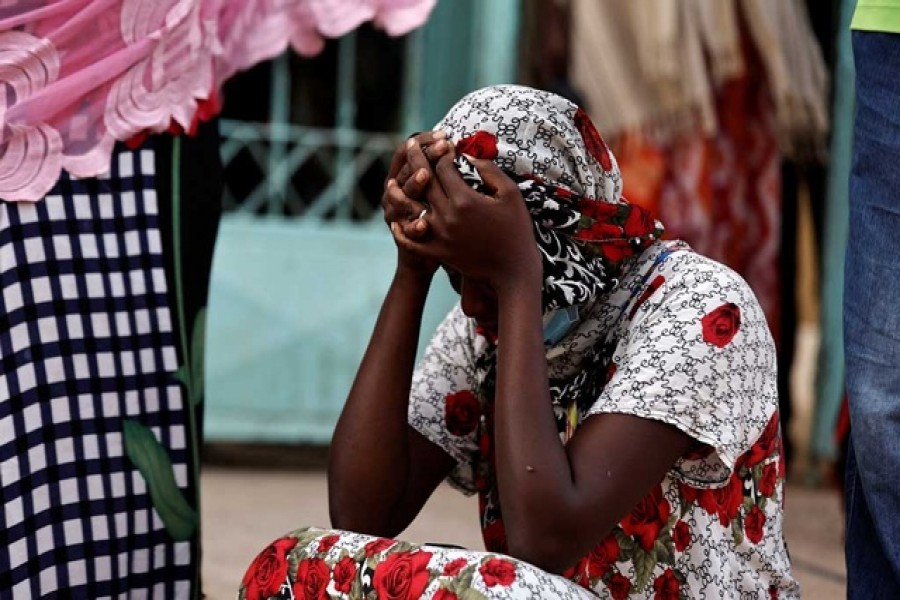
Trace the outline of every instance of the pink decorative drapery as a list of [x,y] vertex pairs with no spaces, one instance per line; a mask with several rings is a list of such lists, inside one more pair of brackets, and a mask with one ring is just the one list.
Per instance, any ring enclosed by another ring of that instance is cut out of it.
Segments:
[[222,83],[234,73],[278,54],[290,45],[302,55],[314,55],[322,49],[324,38],[341,36],[370,20],[391,35],[401,35],[423,24],[436,0],[0,0],[0,200],[38,200],[54,185],[62,168],[80,178],[106,173],[114,143],[147,131],[164,131],[174,124],[188,130],[197,116],[217,111],[217,92]]

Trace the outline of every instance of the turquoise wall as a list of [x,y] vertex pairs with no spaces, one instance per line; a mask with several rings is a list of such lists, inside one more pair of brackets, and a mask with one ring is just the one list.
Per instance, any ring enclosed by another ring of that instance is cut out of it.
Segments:
[[[369,225],[300,223],[230,215],[222,223],[214,262],[208,315],[206,408],[205,427],[208,440],[301,442],[327,442],[350,387],[396,265],[396,248],[383,223]],[[437,274],[423,321],[423,332],[432,332],[456,298],[445,277]]]
[[[213,265],[207,328],[206,402],[205,429],[207,441],[287,442],[328,443],[396,265],[396,248],[382,220],[364,224],[303,219],[264,218],[230,213],[223,218]],[[408,60],[405,107],[409,108],[405,126],[411,131],[429,129],[464,93],[489,84],[515,81],[520,0],[440,0],[427,26],[410,38],[410,51],[416,59]],[[424,319],[422,345],[456,299],[444,276],[437,275]]]

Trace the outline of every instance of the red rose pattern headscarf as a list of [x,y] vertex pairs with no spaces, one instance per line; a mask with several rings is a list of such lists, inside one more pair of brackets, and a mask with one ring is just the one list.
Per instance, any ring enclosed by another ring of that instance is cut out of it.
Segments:
[[[463,97],[434,128],[446,132],[460,154],[492,160],[517,184],[533,220],[535,237],[542,255],[544,275],[543,303],[545,311],[587,303],[614,285],[625,259],[640,252],[661,236],[662,226],[642,208],[628,204],[621,198],[622,180],[615,159],[585,112],[575,104],[555,94],[520,86],[504,85],[484,88]],[[464,179],[476,190],[487,193],[481,178],[468,160],[460,155],[456,163]]]

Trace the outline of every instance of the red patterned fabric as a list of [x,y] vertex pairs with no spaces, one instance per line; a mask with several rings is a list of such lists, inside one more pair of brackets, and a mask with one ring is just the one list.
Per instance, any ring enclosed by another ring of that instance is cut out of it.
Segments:
[[726,82],[716,93],[716,105],[719,128],[715,137],[705,137],[699,133],[683,134],[665,144],[636,132],[624,135],[617,142],[616,154],[625,184],[623,194],[629,201],[652,211],[666,225],[668,238],[686,240],[696,251],[731,267],[744,277],[759,299],[776,342],[780,336],[778,268],[780,231],[780,155],[777,143],[774,108],[759,66],[749,59],[746,76]]

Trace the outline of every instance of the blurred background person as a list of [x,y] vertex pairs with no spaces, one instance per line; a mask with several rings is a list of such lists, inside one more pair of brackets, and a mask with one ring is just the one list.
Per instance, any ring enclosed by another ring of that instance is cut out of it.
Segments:
[[856,74],[856,110],[850,183],[849,234],[846,257],[846,277],[844,291],[844,330],[850,422],[850,437],[846,487],[846,545],[849,598],[884,598],[900,596],[900,488],[894,478],[900,463],[896,439],[900,426],[900,313],[896,305],[893,284],[899,274],[894,257],[900,249],[897,242],[900,179],[896,167],[900,153],[900,1],[875,2],[859,0],[851,23]]

